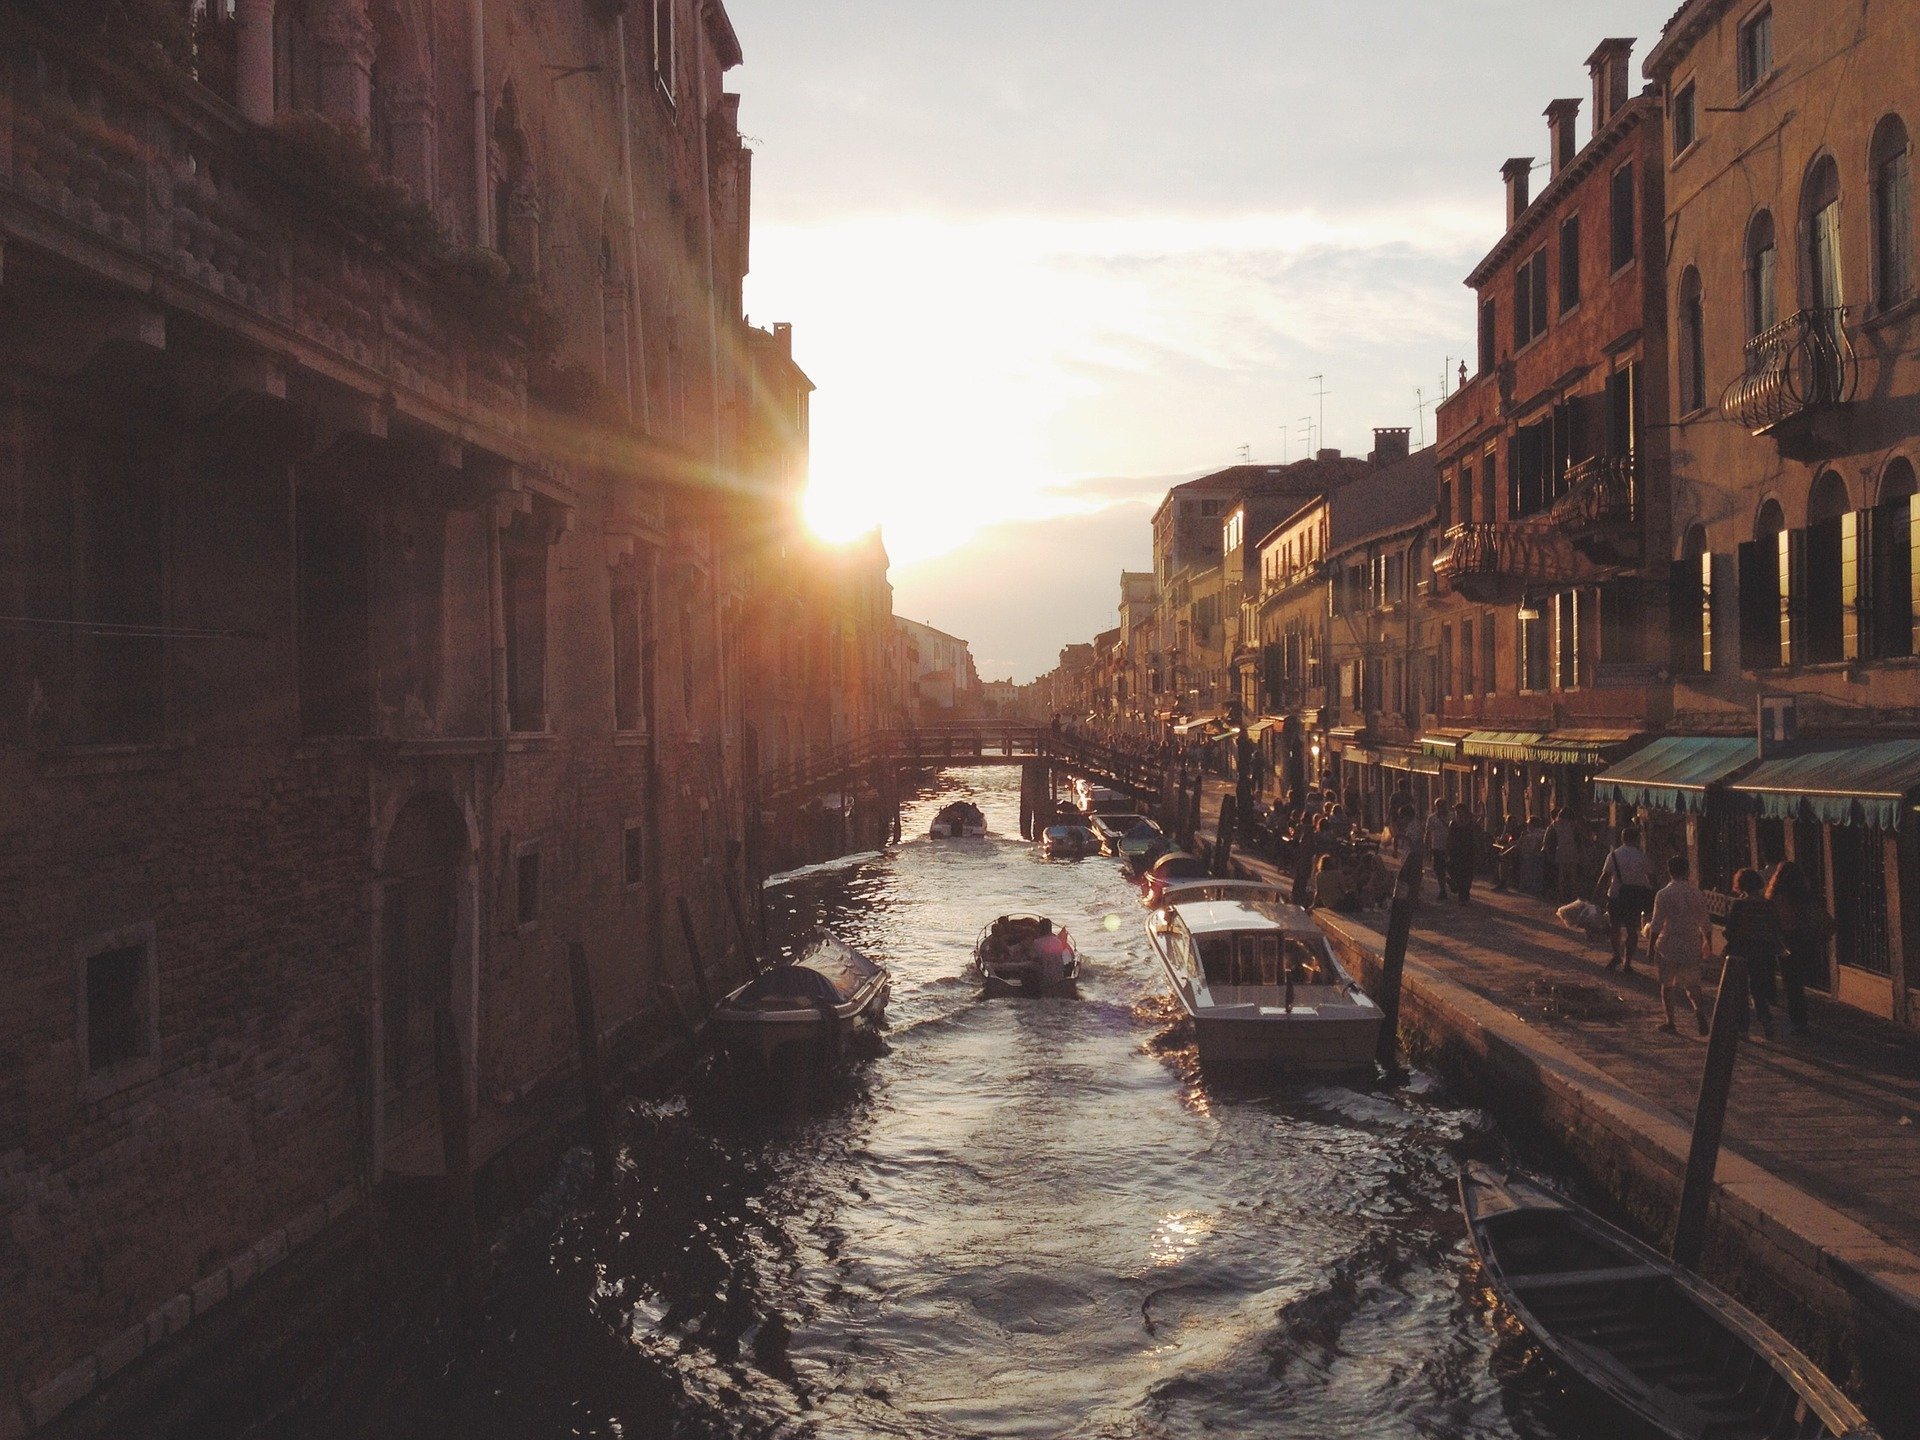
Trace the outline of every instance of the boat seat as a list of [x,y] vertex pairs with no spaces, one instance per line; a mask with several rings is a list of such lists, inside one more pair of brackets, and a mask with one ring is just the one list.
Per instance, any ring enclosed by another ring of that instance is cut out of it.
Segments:
[[1504,1278],[1517,1290],[1562,1289],[1595,1285],[1618,1284],[1660,1277],[1668,1273],[1663,1267],[1642,1263],[1623,1266],[1515,1275],[1508,1274]]

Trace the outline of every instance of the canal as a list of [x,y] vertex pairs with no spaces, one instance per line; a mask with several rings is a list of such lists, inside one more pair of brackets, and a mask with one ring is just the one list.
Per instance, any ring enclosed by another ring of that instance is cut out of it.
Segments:
[[[770,913],[783,934],[820,921],[893,967],[891,1023],[882,1052],[823,1086],[742,1087],[694,1081],[669,1101],[629,1106],[622,1121],[622,1178],[610,1194],[588,1195],[578,1154],[501,1238],[481,1320],[459,1330],[433,1326],[335,1368],[343,1378],[255,1432],[277,1436],[755,1437],[1598,1436],[1610,1433],[1509,1323],[1492,1317],[1465,1247],[1453,1184],[1460,1159],[1502,1153],[1487,1119],[1422,1078],[1380,1089],[1332,1083],[1225,1089],[1201,1073],[1146,947],[1137,897],[1111,861],[1047,862],[1018,840],[1018,770],[956,770],[909,805],[898,851],[789,879],[769,893]],[[1077,999],[984,1000],[965,967],[981,924],[1014,909],[1045,912],[1072,929],[1088,962]],[[982,804],[995,835],[983,841],[927,842],[927,820],[956,793]]]

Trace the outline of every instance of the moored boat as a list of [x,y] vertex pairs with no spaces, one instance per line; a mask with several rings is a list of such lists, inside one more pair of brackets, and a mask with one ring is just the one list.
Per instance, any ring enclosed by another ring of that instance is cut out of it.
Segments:
[[1277,889],[1252,882],[1205,880],[1169,887],[1146,923],[1149,940],[1168,974],[1174,996],[1193,1023],[1201,1060],[1282,1070],[1360,1070],[1373,1065],[1383,1015],[1334,957],[1324,934],[1307,913],[1287,903]]
[[1811,1360],[1733,1299],[1585,1208],[1527,1179],[1471,1163],[1460,1174],[1460,1193],[1473,1247],[1496,1293],[1538,1342],[1575,1375],[1658,1435],[1683,1440],[1872,1440],[1877,1434],[1860,1411]]
[[770,1064],[790,1053],[828,1058],[839,1055],[852,1035],[879,1027],[890,995],[890,978],[886,969],[833,935],[823,934],[808,951],[792,962],[775,966],[729,994],[710,1017],[717,1039],[730,1057]]
[[982,932],[973,951],[973,966],[990,992],[1018,991],[1029,994],[1052,994],[1070,991],[1077,981],[1080,967],[1078,953],[1069,933],[1046,917],[1030,915],[1001,915]]
[[1099,836],[1085,825],[1052,825],[1043,832],[1041,843],[1042,852],[1049,858],[1080,858],[1101,853],[1102,847]]
[[932,839],[985,837],[987,831],[985,816],[978,806],[964,800],[951,803],[938,812],[930,826],[929,833]]
[[1167,890],[1175,885],[1202,881],[1208,876],[1208,868],[1205,861],[1184,851],[1165,851],[1147,864],[1142,877],[1143,900],[1149,909],[1158,909]]

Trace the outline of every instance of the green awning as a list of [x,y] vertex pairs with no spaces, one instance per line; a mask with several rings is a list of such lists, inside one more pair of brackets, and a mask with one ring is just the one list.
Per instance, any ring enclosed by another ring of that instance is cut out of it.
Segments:
[[1420,738],[1419,745],[1422,753],[1437,760],[1452,760],[1459,756],[1462,741],[1460,737],[1441,735],[1424,735]]
[[1546,738],[1540,733],[1475,731],[1468,734],[1463,743],[1463,753],[1469,757],[1489,758],[1519,762],[1535,759],[1534,753]]
[[1748,737],[1667,736],[1656,739],[1593,779],[1593,793],[1598,802],[1684,813],[1703,813],[1707,788],[1726,779],[1756,759],[1756,742]]
[[1808,743],[1766,761],[1727,788],[1767,818],[1786,820],[1808,819],[1832,825],[1860,825],[1886,830],[1899,828],[1905,808],[1920,787],[1920,738],[1876,741]]

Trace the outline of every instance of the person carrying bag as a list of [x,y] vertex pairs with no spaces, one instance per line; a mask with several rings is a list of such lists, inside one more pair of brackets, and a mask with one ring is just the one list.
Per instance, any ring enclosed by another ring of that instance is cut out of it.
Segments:
[[1656,895],[1651,862],[1639,845],[1640,831],[1635,825],[1622,828],[1618,846],[1608,854],[1598,881],[1595,898],[1606,906],[1613,955],[1606,968],[1632,974],[1643,921],[1651,909]]

